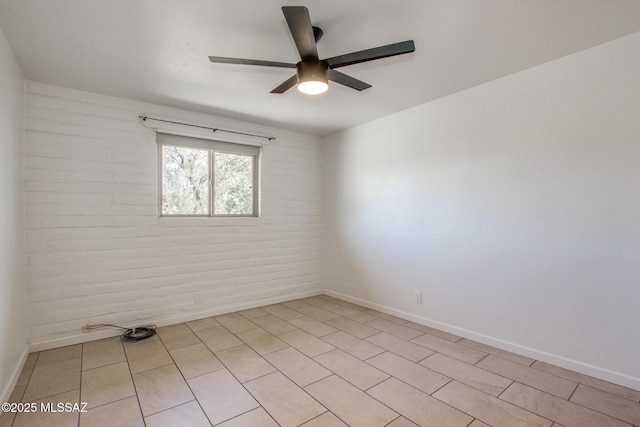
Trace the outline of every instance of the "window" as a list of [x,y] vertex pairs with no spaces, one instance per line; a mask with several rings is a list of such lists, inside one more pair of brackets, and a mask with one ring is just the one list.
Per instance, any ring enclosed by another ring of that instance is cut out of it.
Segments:
[[161,216],[258,216],[258,175],[260,147],[165,134],[158,134],[160,174],[159,181],[159,210]]

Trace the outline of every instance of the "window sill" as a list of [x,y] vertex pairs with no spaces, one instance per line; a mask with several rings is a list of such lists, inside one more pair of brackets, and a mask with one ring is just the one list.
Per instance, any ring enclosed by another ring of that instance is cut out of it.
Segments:
[[252,225],[261,224],[263,218],[256,216],[158,216],[158,224],[161,226],[166,226],[170,227],[175,226],[181,227],[186,226],[224,226],[247,225]]

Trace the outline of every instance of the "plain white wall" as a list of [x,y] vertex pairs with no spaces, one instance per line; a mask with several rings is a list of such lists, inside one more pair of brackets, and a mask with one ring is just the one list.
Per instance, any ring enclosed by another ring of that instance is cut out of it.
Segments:
[[26,289],[24,281],[23,242],[22,151],[24,103],[23,86],[24,86],[22,73],[5,38],[4,34],[0,29],[0,150],[0,235],[0,401],[5,402],[16,381],[27,349],[26,302]]
[[[638,308],[640,297],[640,37],[638,33],[366,124],[327,138],[327,221],[330,230],[327,284],[339,294],[394,310],[456,333],[640,389],[640,342]],[[413,303],[414,291],[423,291],[424,304]]]
[[[101,334],[84,334],[80,328],[87,323],[108,323],[129,326],[152,323],[168,324],[317,293],[322,291],[323,259],[323,153],[320,138],[175,109],[27,81],[25,129],[25,253],[28,263],[29,332],[33,351],[96,338]],[[157,218],[157,154],[155,131],[140,124],[139,114],[151,114],[176,120],[273,136],[278,139],[262,147],[262,217],[255,218]]]

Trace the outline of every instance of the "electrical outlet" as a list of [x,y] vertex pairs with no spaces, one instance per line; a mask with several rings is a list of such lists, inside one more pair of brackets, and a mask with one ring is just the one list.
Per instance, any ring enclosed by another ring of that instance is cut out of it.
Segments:
[[420,291],[416,291],[415,294],[414,302],[418,304],[422,304],[422,292]]
[[200,293],[195,293],[195,303],[200,303],[202,302],[201,295]]

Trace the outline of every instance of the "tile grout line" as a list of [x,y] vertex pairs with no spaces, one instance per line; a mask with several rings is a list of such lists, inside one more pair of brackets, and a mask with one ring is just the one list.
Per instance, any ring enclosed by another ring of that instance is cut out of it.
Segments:
[[[579,380],[572,379],[562,375],[546,371],[535,366],[536,362],[545,363],[539,360],[535,360],[529,368],[535,369],[535,371],[544,373],[549,375],[585,386],[594,389],[612,396],[621,398],[628,401],[635,403],[640,403],[640,398],[637,400],[630,399],[619,394],[612,393],[598,386],[593,385],[589,385]],[[570,372],[578,374],[580,376],[593,379],[599,382],[601,381],[607,384],[634,392],[640,392],[640,390],[636,390],[623,386],[593,377],[573,371],[566,369]],[[559,366],[548,364],[552,366],[560,368]]]
[[[370,366],[381,371],[390,376],[390,378],[394,378],[400,382],[409,386],[415,389],[419,392],[424,393],[430,396],[437,392],[439,390],[444,387],[455,379],[449,377],[443,373],[438,371],[422,365],[418,362],[415,362],[393,352],[394,351],[384,349],[384,351],[361,361],[366,363]],[[393,354],[419,366],[430,371],[434,372],[447,378],[450,380],[444,384],[440,387],[432,392],[430,394],[416,388],[412,385],[406,382],[401,379],[394,376],[374,366],[369,363],[370,360],[385,353],[386,352]],[[490,394],[471,385],[469,385],[461,381],[457,381],[472,388],[478,391],[491,396]],[[486,372],[507,379],[513,383],[513,380],[511,379],[478,367],[476,368],[481,369]],[[434,353],[421,360],[425,360],[437,354],[443,354],[434,351]],[[475,365],[467,364],[471,367],[476,367]],[[467,363],[456,359],[454,359],[462,363]],[[505,391],[506,390],[509,386],[505,387]],[[434,350],[428,349],[432,352]],[[338,374],[334,373],[335,375],[339,376]],[[324,355],[329,352],[325,352]],[[321,355],[315,356],[317,357]],[[346,380],[346,378],[345,381],[350,382]],[[383,380],[382,382],[387,380]],[[500,393],[504,392],[504,390]],[[448,406],[452,406],[447,404]],[[458,408],[454,408],[458,410]],[[446,403],[447,402],[441,402]],[[367,340],[362,340],[365,341]],[[332,351],[334,350],[329,350]],[[451,356],[446,356],[449,357]],[[316,358],[311,358],[314,359]]]
[[486,359],[490,354],[491,353],[487,353],[486,355],[476,362],[470,365],[476,367],[480,369],[482,369],[482,368],[477,366],[480,362]]
[[580,383],[576,383],[576,385],[573,390],[569,396],[566,400],[570,402],[571,402],[571,399],[577,390],[580,385],[581,385]]
[[[196,401],[202,412],[205,416],[210,424],[213,425],[213,424],[204,410],[199,401],[191,386],[178,366],[173,356],[162,339],[163,338],[159,334],[159,339],[163,346],[165,350],[169,356],[177,370],[194,398],[194,401]],[[190,402],[185,402],[178,405],[176,405],[170,408],[165,409],[156,413],[157,414],[184,404],[185,404]],[[143,420],[146,427],[146,417],[143,416]],[[201,339],[194,333],[196,332],[191,331],[199,340]],[[211,353],[215,356],[215,355],[212,351]],[[154,413],[149,415],[155,415]],[[168,364],[164,366],[169,366]],[[182,346],[185,347],[187,346]]]
[[[84,372],[83,373],[84,355],[84,349],[85,345],[83,342],[81,345],[81,349],[80,370],[80,380],[79,389],[78,402],[82,402],[82,383]],[[82,414],[78,413],[77,422],[78,427],[80,427],[81,419],[81,415]]]
[[399,414],[399,416],[395,418],[391,421],[389,423],[385,424],[385,427],[388,427],[389,426],[396,421],[403,417],[404,416]]
[[[553,424],[553,423],[557,422],[552,419],[524,408],[495,396],[490,395],[474,388],[476,390],[483,393],[488,395],[489,397],[493,397],[508,405],[510,405],[514,407],[549,421]],[[481,419],[474,416],[470,414],[467,414],[474,418],[476,418],[480,421],[486,424],[490,424]],[[511,385],[501,392],[500,395],[502,395]],[[459,383],[472,388],[472,387],[458,381]],[[513,385],[517,381],[513,381]],[[456,380],[452,380],[452,382],[454,381]],[[434,396],[434,398],[438,398]],[[445,403],[447,402],[442,402]]]
[[[353,384],[332,370],[320,363],[315,360],[315,358],[328,353],[335,350],[335,346],[334,345],[334,349],[330,350],[327,351],[319,354],[314,357],[310,357],[306,355],[305,356],[322,366],[334,375],[339,378],[340,378],[349,384],[367,395],[373,399],[391,410],[392,412],[397,413],[397,412],[390,408],[386,405],[367,393],[366,392],[365,390],[362,390],[354,384]],[[339,419],[343,421],[348,425],[348,424],[334,413],[332,412],[321,403],[316,400],[313,396],[309,395],[305,388],[313,384],[329,378],[332,375],[325,377],[306,385],[306,386],[302,387],[298,386],[299,387],[310,397],[319,404],[330,412]],[[322,339],[323,336],[326,336],[332,334],[330,333],[317,337],[312,334],[309,335],[311,335],[318,339],[319,339],[328,344],[330,344]],[[391,377],[390,375],[389,377],[379,382],[378,384],[385,381]],[[394,420],[400,417],[402,415],[398,414],[398,417],[394,418]],[[282,375],[283,375],[288,378],[283,372]],[[306,420],[305,423],[310,421],[311,420]],[[330,319],[326,321],[333,320],[334,319]],[[325,324],[326,320],[325,322],[319,322]],[[285,320],[285,322],[289,323],[289,322]],[[377,369],[378,368],[373,367],[373,368]],[[340,316],[338,317],[342,317],[344,316]],[[317,322],[317,319],[313,319],[316,320]],[[307,333],[309,332],[304,331]],[[280,372],[280,370],[277,371]],[[319,416],[323,414],[318,415]],[[376,385],[372,386],[373,387]]]
[[[232,375],[245,390],[259,405],[276,423],[276,424],[280,425],[275,418],[262,404],[251,392],[245,385],[245,384],[255,380],[272,374],[277,372],[279,373],[289,380],[303,391],[306,395],[328,411],[330,411],[326,407],[316,400],[313,396],[309,395],[303,387],[298,386],[295,382],[290,379],[282,372],[274,366],[266,359],[256,352],[257,356],[261,358],[273,368],[275,369],[275,372],[270,372],[259,376],[250,380],[245,381],[245,383],[241,382],[231,370],[231,369],[226,366],[222,360],[220,361],[228,372]],[[240,339],[235,333],[230,332],[238,339]],[[240,347],[237,346],[233,348]],[[309,421],[308,419],[305,423]],[[249,348],[251,347],[247,345]]]
[[[393,378],[413,388],[419,392],[424,393],[436,399],[440,402],[456,410],[466,414],[475,419],[476,417],[463,411],[462,410],[443,401],[434,396],[433,395],[454,381],[457,380],[450,378],[448,382],[443,385],[429,394],[421,390],[416,389],[413,385],[409,384],[402,380],[390,374],[390,378]],[[485,392],[467,384],[460,381],[456,381],[475,390],[489,396],[499,398],[499,397],[491,395]],[[541,417],[546,418],[539,414],[531,412],[526,409],[513,404],[502,399],[500,400],[508,404],[510,404],[533,414]],[[448,378],[447,376],[440,372],[433,370],[432,371],[444,376]],[[501,395],[511,384],[505,388],[500,394]],[[504,377],[509,380],[513,383],[516,382],[511,379]],[[423,366],[423,368],[431,370],[432,369],[427,368]],[[438,355],[438,352],[433,353]],[[469,366],[474,366],[473,364]],[[383,354],[385,353],[380,353]],[[489,372],[491,371],[486,371]]]
[[[469,414],[462,410],[453,406],[446,402],[442,401],[433,395],[438,391],[455,380],[451,379],[446,383],[442,386],[437,389],[430,394],[418,389],[411,385],[406,383],[398,378],[390,374],[389,378],[386,379],[377,384],[377,385],[390,379],[394,379],[410,387],[419,393],[422,393],[429,397],[434,399],[450,408],[451,408],[472,418],[471,424],[475,418],[473,415]],[[392,411],[399,414],[398,418],[403,417],[407,419],[412,422],[414,421],[406,415],[398,412],[377,399],[367,391],[374,387],[370,387],[365,393],[372,398],[385,406],[389,407]]]
[[134,382],[133,375],[134,375],[131,371],[131,367],[129,363],[129,358],[125,348],[124,342],[121,336],[119,342],[122,348],[124,354],[132,384],[134,388],[135,395],[137,403],[138,403],[138,407],[143,424],[146,426],[146,422],[145,418],[144,413],[142,409],[135,381]]
[[[600,414],[620,421],[624,423],[631,424],[629,425],[636,426],[628,421],[622,419],[614,415],[608,414],[601,411],[597,409],[589,407],[577,402],[570,400],[573,395],[577,390],[577,388],[581,385],[584,387],[591,388],[598,391],[603,392],[594,388],[581,383],[578,383],[570,398],[566,400],[568,402],[586,409]],[[618,396],[613,396],[618,398],[625,399]],[[631,401],[629,402],[636,403]]]
[[[627,424],[632,425],[629,421],[626,421],[615,416],[610,414],[605,414],[605,413],[581,404],[555,395],[550,393],[543,390],[538,389],[529,385],[521,383],[517,381],[513,381],[513,384],[519,384],[523,386],[531,388],[545,394],[547,394],[552,397],[566,401],[566,402],[597,413],[606,417],[612,418],[619,421]],[[528,409],[522,407],[498,397],[502,401],[513,405],[530,412]],[[535,414],[543,418],[550,419],[543,415],[533,412]],[[560,421],[551,420],[551,422],[560,424]],[[506,390],[505,390],[499,395],[502,395]],[[579,382],[578,385],[582,385]],[[576,389],[578,388],[576,385]]]

